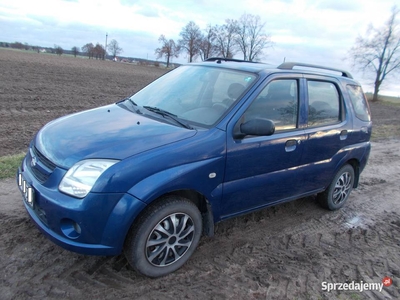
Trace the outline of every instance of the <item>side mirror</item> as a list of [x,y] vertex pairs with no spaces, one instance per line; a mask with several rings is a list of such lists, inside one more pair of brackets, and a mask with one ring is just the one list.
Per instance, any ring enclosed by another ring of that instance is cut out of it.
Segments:
[[266,136],[272,135],[275,131],[275,126],[272,120],[257,118],[248,121],[240,125],[240,130],[241,134],[245,135]]

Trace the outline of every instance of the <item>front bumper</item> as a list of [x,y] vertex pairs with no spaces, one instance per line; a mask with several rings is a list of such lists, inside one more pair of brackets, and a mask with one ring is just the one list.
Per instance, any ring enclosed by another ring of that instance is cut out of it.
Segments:
[[73,198],[58,191],[58,184],[66,170],[55,168],[45,183],[39,181],[26,163],[30,160],[25,157],[17,175],[17,181],[24,199],[24,204],[31,218],[42,232],[51,240],[58,245],[68,250],[89,255],[116,255],[121,253],[125,237],[133,221],[146,205],[141,201],[128,193],[90,193],[83,199]]

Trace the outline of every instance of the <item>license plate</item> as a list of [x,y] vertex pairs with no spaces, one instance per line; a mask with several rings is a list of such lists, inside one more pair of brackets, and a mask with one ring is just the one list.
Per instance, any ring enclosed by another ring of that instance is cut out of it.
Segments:
[[32,207],[33,207],[34,201],[34,191],[33,189],[23,177],[21,173],[19,173],[18,176],[18,185],[21,192],[26,203]]

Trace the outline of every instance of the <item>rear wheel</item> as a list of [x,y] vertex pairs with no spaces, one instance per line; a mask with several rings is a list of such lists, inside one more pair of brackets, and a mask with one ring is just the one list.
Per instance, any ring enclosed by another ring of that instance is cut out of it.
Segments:
[[328,188],[322,193],[318,195],[318,199],[321,206],[327,209],[332,210],[336,210],[342,207],[346,202],[352,190],[354,183],[354,170],[351,165],[347,164],[342,167],[337,173]]
[[158,277],[166,275],[180,268],[190,257],[196,248],[200,238],[202,230],[202,220],[200,212],[196,206],[186,198],[176,197],[166,197],[155,205],[149,208],[132,228],[129,233],[125,245],[125,255],[128,261],[134,269],[143,274],[150,277]]

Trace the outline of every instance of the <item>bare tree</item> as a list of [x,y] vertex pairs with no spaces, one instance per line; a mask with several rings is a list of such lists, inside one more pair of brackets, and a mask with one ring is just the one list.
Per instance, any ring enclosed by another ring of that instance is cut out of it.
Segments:
[[85,44],[82,48],[82,51],[87,54],[89,59],[94,57],[94,48],[95,48],[93,44],[94,43],[89,43]]
[[198,25],[197,25],[192,21],[190,21],[182,30],[180,34],[182,38],[178,43],[180,48],[186,50],[189,56],[189,62],[192,62],[194,58],[198,55],[200,50],[199,48],[202,38],[201,30],[200,29]]
[[233,57],[237,51],[236,48],[236,38],[238,30],[238,21],[231,19],[227,19],[225,25],[215,26],[216,37],[216,41],[220,56],[221,55],[225,58],[233,58]]
[[167,69],[169,66],[169,64],[172,57],[178,57],[180,49],[180,47],[171,39],[167,40],[165,36],[161,35],[158,40],[163,45],[155,50],[155,54],[157,54],[157,58],[165,57],[167,61]]
[[199,46],[200,54],[201,57],[203,61],[213,56],[218,55],[218,48],[216,44],[216,34],[215,27],[214,27],[210,25],[209,24],[205,30],[205,34],[204,34]]
[[264,31],[265,23],[261,23],[261,20],[259,16],[248,14],[243,14],[238,22],[237,29],[236,39],[236,43],[240,49],[243,54],[243,60],[253,61],[257,59],[263,55],[263,51],[267,48],[272,47],[272,43],[270,35],[266,34]]
[[75,58],[77,55],[78,55],[80,50],[79,47],[74,46],[74,47],[71,48],[71,51]]
[[63,50],[62,47],[58,46],[59,45],[54,45],[54,50],[57,55],[61,56],[63,54]]
[[116,58],[116,56],[120,54],[123,50],[119,45],[117,41],[114,38],[113,41],[112,39],[107,47],[113,57]]
[[98,43],[97,43],[93,50],[94,55],[96,58],[97,59],[103,59],[104,61],[105,54],[106,52],[104,46]]
[[349,51],[354,61],[354,66],[359,66],[359,68],[365,72],[369,71],[373,73],[375,78],[374,85],[374,93],[372,101],[377,101],[380,88],[385,79],[390,75],[400,70],[400,34],[396,18],[399,11],[396,7],[393,7],[391,15],[384,27],[377,29],[371,26],[367,32],[367,36],[363,37],[359,36],[356,40],[355,46]]

